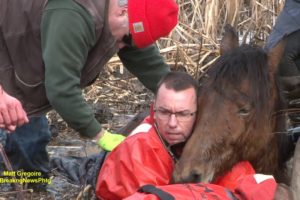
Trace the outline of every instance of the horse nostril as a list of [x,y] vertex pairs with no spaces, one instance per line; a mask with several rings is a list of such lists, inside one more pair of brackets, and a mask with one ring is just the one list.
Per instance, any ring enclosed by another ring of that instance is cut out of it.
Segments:
[[172,183],[194,183],[199,182],[201,181],[201,177],[202,177],[201,173],[200,173],[195,170],[189,170],[189,172],[187,173],[179,173],[175,171],[177,170],[175,170],[172,176]]
[[195,182],[200,182],[201,180],[201,174],[200,173],[198,174],[197,172],[193,172],[192,174],[191,172],[190,182],[197,183]]
[[201,181],[201,174],[196,172],[191,172],[188,176],[184,177],[181,177],[181,182],[184,183],[196,183]]

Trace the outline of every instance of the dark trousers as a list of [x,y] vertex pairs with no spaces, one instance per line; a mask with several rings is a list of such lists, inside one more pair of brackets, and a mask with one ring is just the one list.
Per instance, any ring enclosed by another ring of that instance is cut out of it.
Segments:
[[[47,118],[44,116],[40,117],[32,117],[29,119],[29,123],[17,128],[15,132],[10,133],[6,134],[6,139],[5,150],[14,170],[18,170],[22,169],[28,172],[37,171],[41,172],[46,176],[50,169],[49,164],[49,159],[46,147],[50,140],[51,135],[49,129]],[[4,131],[0,129],[0,136],[2,133],[2,139]]]

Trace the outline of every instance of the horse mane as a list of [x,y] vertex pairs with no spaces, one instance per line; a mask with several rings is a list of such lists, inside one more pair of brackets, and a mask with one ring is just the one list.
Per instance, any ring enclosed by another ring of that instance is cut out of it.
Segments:
[[[268,102],[271,97],[271,88],[270,79],[268,71],[268,57],[265,51],[261,48],[257,46],[249,45],[245,44],[226,53],[217,59],[215,63],[211,66],[207,72],[207,74],[210,80],[205,86],[204,88],[200,87],[200,91],[205,92],[207,90],[213,89],[221,94],[223,97],[234,100],[234,97],[227,94],[226,91],[228,87],[233,87],[237,91],[245,96],[249,102],[254,102],[250,104],[254,107],[255,115],[258,123],[264,120],[260,120],[264,116],[261,114],[271,112],[271,108],[268,107]],[[243,94],[240,88],[243,81],[246,80],[249,87],[249,94]]]

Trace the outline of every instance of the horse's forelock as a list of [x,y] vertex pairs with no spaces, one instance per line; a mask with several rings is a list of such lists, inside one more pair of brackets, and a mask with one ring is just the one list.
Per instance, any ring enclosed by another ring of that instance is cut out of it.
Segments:
[[244,45],[240,47],[235,49],[220,57],[209,70],[208,74],[211,79],[210,84],[207,88],[208,90],[213,88],[218,91],[222,91],[223,95],[227,96],[226,91],[230,89],[227,87],[232,87],[236,90],[241,91],[241,86],[243,81],[247,81],[247,84],[249,84],[249,90],[247,95],[250,102],[256,102],[252,104],[255,105],[255,112],[256,118],[258,123],[264,121],[260,119],[263,117],[262,113],[268,113],[265,109],[271,109],[268,102],[271,97],[271,86],[269,78],[268,67],[268,59],[267,55],[261,48],[253,46],[248,45]]

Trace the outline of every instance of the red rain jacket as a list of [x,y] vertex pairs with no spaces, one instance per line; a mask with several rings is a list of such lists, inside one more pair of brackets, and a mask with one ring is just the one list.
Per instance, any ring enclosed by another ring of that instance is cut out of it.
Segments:
[[[218,181],[213,184],[195,183],[197,184],[176,184],[170,185],[158,186],[155,188],[166,192],[174,197],[174,199],[179,200],[192,200],[196,199],[215,200],[273,200],[277,184],[272,176],[258,174],[254,174],[254,170],[249,162],[245,161],[237,164],[224,176],[219,178]],[[170,200],[171,198],[160,199],[158,195],[144,191],[139,191],[128,197],[124,200]]]
[[151,118],[147,117],[144,122],[144,123],[137,127],[138,133],[127,138],[110,153],[101,168],[98,178],[96,188],[96,194],[98,198],[108,200],[117,200],[122,199],[136,192],[138,188],[146,184],[161,185],[165,185],[169,184],[171,179],[174,163],[172,159],[158,137],[154,128],[151,124]]

